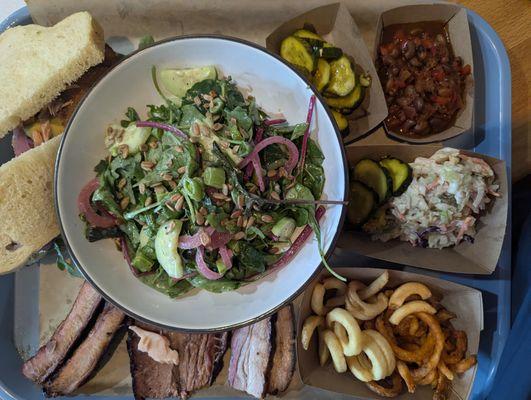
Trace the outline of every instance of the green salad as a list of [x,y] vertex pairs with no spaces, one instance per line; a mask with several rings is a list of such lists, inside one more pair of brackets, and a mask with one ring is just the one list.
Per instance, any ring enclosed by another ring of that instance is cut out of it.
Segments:
[[171,69],[153,73],[155,86],[165,101],[160,105],[147,105],[147,118],[141,121],[138,111],[129,107],[121,124],[110,124],[105,134],[105,144],[110,154],[95,167],[96,177],[84,187],[79,196],[80,216],[86,223],[86,235],[89,242],[113,237],[134,274],[146,284],[172,297],[180,296],[195,287],[214,292],[230,291],[286,265],[295,255],[313,231],[316,235],[320,253],[327,268],[321,245],[319,221],[325,210],[320,200],[325,182],[323,167],[324,156],[316,142],[308,136],[316,97],[311,97],[307,120],[291,126],[283,119],[271,119],[258,107],[255,98],[244,96],[231,78],[220,77],[213,66],[182,70]]

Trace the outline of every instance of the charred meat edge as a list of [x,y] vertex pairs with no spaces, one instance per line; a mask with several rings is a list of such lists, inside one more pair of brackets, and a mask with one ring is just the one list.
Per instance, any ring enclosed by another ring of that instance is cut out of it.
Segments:
[[271,363],[272,340],[271,340],[273,332],[272,325],[272,318],[266,318],[266,319],[245,327],[237,329],[233,332],[231,343],[231,354],[227,382],[232,387],[238,390],[244,391],[253,396],[261,399],[264,395],[266,390],[268,374]]
[[101,364],[99,362],[109,348],[113,338],[124,324],[125,314],[113,306],[107,303],[89,333],[87,337],[79,346],[65,364],[48,380],[44,383],[44,389],[47,396],[56,396],[70,394],[88,380],[94,372]]
[[75,347],[84,332],[97,313],[96,311],[102,302],[102,298],[95,289],[93,289],[89,283],[85,282],[82,286],[79,292],[71,310],[65,319],[57,328],[48,342],[41,347],[35,355],[23,364],[22,371],[25,376],[37,383],[42,384],[57,368],[67,357],[71,349]]
[[273,337],[275,337],[274,347],[268,381],[268,393],[275,395],[285,391],[288,387],[293,377],[296,365],[296,331],[294,314],[292,305],[291,304],[278,311],[276,321],[274,325],[274,333]]

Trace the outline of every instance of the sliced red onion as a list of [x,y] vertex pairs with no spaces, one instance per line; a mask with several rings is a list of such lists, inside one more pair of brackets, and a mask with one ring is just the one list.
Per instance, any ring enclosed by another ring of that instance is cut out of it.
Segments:
[[211,239],[210,245],[206,246],[207,250],[211,250],[219,248],[226,245],[232,238],[232,234],[228,232],[223,232],[215,231],[210,235]]
[[185,250],[194,249],[200,246],[201,242],[199,232],[191,236],[189,235],[184,235],[179,237],[178,248]]
[[106,215],[100,215],[96,213],[91,204],[91,199],[92,195],[99,187],[99,182],[97,178],[94,178],[85,185],[80,192],[78,198],[78,206],[79,210],[85,217],[87,221],[91,226],[99,228],[109,228],[116,225],[116,221],[114,217],[110,214]]
[[[258,127],[253,141],[255,145],[259,143],[263,140],[263,136],[264,130],[262,127]],[[248,180],[251,177],[254,169],[254,165],[253,163],[249,163],[246,168],[245,172],[245,176]]]
[[213,271],[209,268],[204,259],[205,254],[204,253],[204,246],[198,246],[196,253],[196,263],[199,273],[209,280],[216,280],[220,279],[223,275]]
[[264,120],[264,125],[269,126],[275,125],[282,124],[288,121],[285,120],[287,119],[274,119],[272,120]]
[[12,145],[15,155],[18,156],[34,147],[34,141],[26,135],[22,126],[23,125],[19,125],[13,130],[12,141]]
[[222,232],[216,231],[213,227],[201,228],[196,234],[191,236],[189,235],[184,235],[179,238],[178,248],[186,250],[193,249],[197,248],[203,244],[201,241],[201,233],[204,232],[210,237],[210,243],[206,247],[207,249],[212,250],[223,246],[231,240],[232,236],[229,232]]
[[262,127],[258,127],[256,133],[255,137],[254,138],[254,143],[256,144],[260,143],[263,139],[263,136],[264,130]]
[[298,170],[300,174],[304,168],[305,158],[307,150],[307,146],[310,130],[316,99],[315,95],[311,95],[306,121],[307,125],[303,138],[301,149],[299,166]]
[[281,144],[285,145],[288,149],[289,154],[289,158],[286,164],[285,169],[290,173],[296,165],[299,157],[299,152],[296,145],[290,140],[281,136],[273,136],[263,140],[255,146],[253,150],[238,166],[242,168],[251,162],[253,162],[254,157],[258,157],[258,153],[266,147],[273,144]]
[[[300,249],[313,232],[312,228],[308,224],[302,231],[296,239],[290,248],[284,253],[280,259],[269,267],[264,273],[256,275],[245,280],[248,281],[254,281],[262,278],[268,275],[277,270],[281,269],[291,261],[299,251]],[[316,211],[315,216],[317,221],[319,222],[325,212],[325,208],[323,206],[319,206]]]
[[232,251],[226,248],[228,247],[222,245],[219,249],[219,253],[221,257],[222,261],[226,268],[228,270],[232,268]]
[[135,123],[137,127],[148,127],[161,129],[170,132],[179,137],[184,139],[188,139],[188,136],[183,132],[179,129],[171,125],[163,123],[150,121],[138,121]]

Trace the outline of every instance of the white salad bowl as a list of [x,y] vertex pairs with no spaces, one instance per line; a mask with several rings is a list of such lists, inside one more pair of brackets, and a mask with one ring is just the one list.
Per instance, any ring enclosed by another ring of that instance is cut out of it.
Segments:
[[[95,176],[94,167],[107,153],[104,143],[104,132],[109,123],[119,123],[128,107],[133,106],[142,117],[146,115],[147,105],[164,103],[153,86],[151,74],[152,66],[180,68],[214,65],[225,76],[231,76],[239,88],[255,97],[259,106],[271,115],[283,114],[289,123],[305,122],[310,97],[316,94],[317,100],[311,131],[325,156],[324,167],[325,174],[324,199],[345,200],[347,196],[347,173],[346,160],[338,129],[319,95],[313,91],[301,74],[274,55],[258,45],[238,39],[216,36],[189,36],[169,39],[134,53],[125,58],[95,85],[79,105],[66,129],[57,158],[55,176],[56,207],[63,237],[73,260],[87,280],[110,302],[134,318],[163,327],[188,331],[217,331],[230,329],[254,322],[271,314],[290,301],[303,290],[322,265],[315,236],[311,236],[289,264],[265,277],[231,292],[217,294],[202,290],[194,290],[181,298],[172,299],[145,285],[133,275],[111,239],[90,243],[84,237],[84,223],[80,220],[77,202],[78,194],[84,185]],[[341,229],[346,207],[339,205],[329,206],[320,222],[324,252],[330,256]]]

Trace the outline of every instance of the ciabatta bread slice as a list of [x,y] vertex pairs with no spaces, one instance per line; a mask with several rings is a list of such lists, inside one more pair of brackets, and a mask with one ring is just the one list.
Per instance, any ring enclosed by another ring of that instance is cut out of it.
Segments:
[[79,78],[91,67],[103,61],[104,55],[104,43],[103,30],[88,12],[78,12],[66,18],[54,26],[49,28],[36,25],[18,26],[7,30],[0,35],[0,83],[0,139],[20,123],[36,114],[70,84]]

